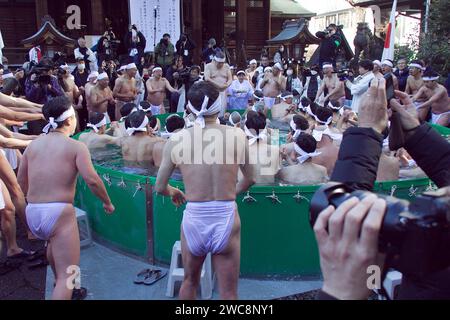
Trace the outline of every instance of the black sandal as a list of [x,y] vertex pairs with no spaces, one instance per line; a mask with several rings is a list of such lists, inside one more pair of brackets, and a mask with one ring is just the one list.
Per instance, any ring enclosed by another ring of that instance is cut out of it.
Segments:
[[137,275],[134,281],[135,284],[144,284],[146,278],[147,278],[152,274],[154,270],[152,269],[144,269],[138,274]]
[[21,253],[11,256],[7,257],[7,260],[14,260],[23,259],[27,259],[31,257],[37,253],[32,251],[23,250]]
[[71,300],[85,300],[87,296],[87,289],[82,287],[79,289],[74,289],[73,291]]
[[163,278],[167,275],[167,271],[157,270],[153,270],[153,272],[144,280],[144,284],[149,286],[154,284]]

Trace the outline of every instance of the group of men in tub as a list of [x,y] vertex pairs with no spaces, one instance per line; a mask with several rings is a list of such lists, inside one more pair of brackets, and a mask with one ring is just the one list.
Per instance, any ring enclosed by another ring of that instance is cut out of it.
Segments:
[[[73,206],[76,176],[80,174],[94,194],[102,201],[106,214],[113,214],[115,210],[101,179],[95,171],[91,161],[90,151],[110,145],[120,146],[125,160],[159,168],[155,190],[161,195],[170,197],[177,207],[186,204],[181,229],[182,256],[185,270],[185,279],[180,290],[180,299],[196,299],[203,262],[208,253],[213,253],[213,263],[218,279],[220,296],[224,299],[236,299],[240,261],[240,220],[235,200],[238,195],[244,193],[254,184],[272,184],[278,179],[288,184],[305,185],[324,183],[331,174],[338,157],[340,143],[346,129],[358,125],[358,113],[342,104],[342,93],[335,90],[336,81],[324,81],[330,94],[322,105],[303,97],[299,103],[294,103],[292,92],[285,91],[285,76],[268,71],[259,85],[263,90],[255,90],[243,113],[227,113],[224,107],[226,98],[223,93],[230,84],[229,71],[223,55],[218,54],[205,71],[205,81],[196,81],[187,94],[187,106],[183,116],[170,115],[164,129],[155,115],[159,113],[152,103],[146,102],[137,105],[130,101],[136,90],[130,77],[134,67],[130,66],[130,73],[120,80],[117,92],[123,101],[116,110],[120,115],[121,121],[110,123],[103,106],[112,99],[107,87],[108,78],[104,74],[98,79],[93,94],[94,109],[89,116],[89,131],[81,134],[78,141],[70,138],[76,130],[77,122],[72,102],[66,97],[58,97],[45,104],[41,110],[48,123],[45,135],[28,144],[19,167],[17,181],[27,198],[26,217],[27,226],[35,236],[48,242],[47,257],[55,275],[54,299],[71,299],[75,291],[67,285],[67,266],[79,265],[80,254],[78,230]],[[378,181],[398,180],[401,169],[414,168],[402,174],[423,175],[405,150],[389,151],[387,144],[379,166]],[[167,82],[156,68],[151,82],[149,94],[156,94],[164,99]],[[368,108],[363,105],[373,103],[370,96],[385,85],[385,79],[374,77],[367,95],[361,98],[360,109]],[[286,123],[290,130],[286,144],[280,146],[277,140],[278,132],[269,125],[275,120]],[[169,180],[175,170],[179,170],[183,177],[185,192],[171,186]],[[12,226],[2,221],[2,232],[11,246]],[[6,198],[2,210],[12,206],[11,199]],[[26,103],[17,99],[4,101],[15,105]],[[399,99],[406,99],[403,93],[396,92]]]

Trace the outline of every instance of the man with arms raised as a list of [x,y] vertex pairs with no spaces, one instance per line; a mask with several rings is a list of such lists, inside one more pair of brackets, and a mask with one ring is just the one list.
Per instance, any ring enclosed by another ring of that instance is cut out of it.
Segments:
[[[240,129],[216,124],[217,118],[222,108],[218,89],[209,82],[195,83],[188,94],[188,107],[197,118],[195,126],[177,133],[170,138],[164,150],[163,160],[157,177],[156,190],[159,194],[172,197],[172,201],[178,206],[188,201],[181,229],[182,255],[185,274],[185,278],[180,291],[180,299],[191,300],[196,298],[203,263],[208,253],[212,253],[214,267],[218,277],[220,295],[222,299],[237,299],[237,288],[240,264],[240,220],[235,201],[237,195],[248,189],[254,182],[254,167],[248,162],[248,143],[244,132]],[[182,173],[186,194],[168,185],[169,179],[176,166]],[[239,167],[243,173],[243,179],[236,184]],[[216,137],[213,144],[209,143],[212,137]]]
[[220,98],[222,109],[219,116],[223,116],[226,110],[226,91],[233,81],[233,77],[229,66],[226,62],[225,56],[223,52],[220,51],[216,53],[213,61],[205,66],[204,80],[214,85],[216,89],[220,91]]
[[148,96],[147,99],[151,106],[151,111],[153,115],[165,114],[164,101],[166,94],[166,89],[172,93],[178,93],[178,91],[172,87],[167,79],[163,77],[163,70],[161,67],[157,67],[152,70],[153,76],[146,83]]
[[138,93],[135,76],[136,76],[138,70],[136,64],[132,63],[127,65],[125,69],[124,75],[120,77],[116,80],[115,85],[113,92],[113,95],[116,100],[115,119],[116,121],[120,119],[121,115],[120,111],[124,104],[135,101]]

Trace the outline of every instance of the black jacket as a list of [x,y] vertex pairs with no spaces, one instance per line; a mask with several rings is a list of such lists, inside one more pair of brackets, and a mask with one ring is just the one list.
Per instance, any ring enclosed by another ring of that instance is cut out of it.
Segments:
[[407,84],[407,80],[409,76],[409,71],[410,70],[406,69],[401,72],[399,71],[401,70],[396,70],[393,74],[397,77],[399,85],[399,90],[403,92],[405,92]]
[[[331,180],[344,183],[356,190],[372,190],[375,182],[382,147],[383,137],[372,129],[362,128],[350,128],[345,132],[338,159]],[[427,124],[422,124],[405,140],[405,148],[421,168],[436,185],[441,188],[450,185],[450,144]],[[405,274],[399,294],[399,299],[450,299],[450,268],[422,278],[412,278]],[[326,299],[330,297],[321,293],[316,299]]]

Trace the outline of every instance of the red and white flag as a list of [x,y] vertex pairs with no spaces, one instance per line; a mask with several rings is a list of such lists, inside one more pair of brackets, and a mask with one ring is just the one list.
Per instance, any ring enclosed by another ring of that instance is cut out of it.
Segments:
[[382,61],[386,59],[394,60],[394,53],[395,33],[396,23],[395,21],[397,5],[397,0],[394,0],[392,9],[390,17],[390,21],[388,25],[385,42],[384,49],[381,62]]

